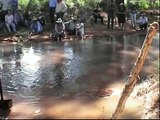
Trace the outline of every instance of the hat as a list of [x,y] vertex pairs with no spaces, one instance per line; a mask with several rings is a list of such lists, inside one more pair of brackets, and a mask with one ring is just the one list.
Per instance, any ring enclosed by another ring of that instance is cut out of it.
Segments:
[[143,13],[140,15],[144,16],[147,14]]
[[125,5],[122,3],[120,3],[120,5]]
[[35,17],[34,16],[32,20],[35,21],[38,19]]
[[22,9],[19,5],[18,7],[18,11],[22,11]]
[[59,19],[55,22],[59,23],[62,23],[62,19],[60,18],[57,18]]
[[74,20],[74,17],[72,16],[69,18],[72,20]]
[[75,21],[77,20],[77,17],[75,16],[70,18]]

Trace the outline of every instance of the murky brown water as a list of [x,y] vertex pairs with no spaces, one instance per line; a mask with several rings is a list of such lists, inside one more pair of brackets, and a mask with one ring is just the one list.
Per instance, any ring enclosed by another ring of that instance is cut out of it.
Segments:
[[[144,40],[145,35],[132,35],[128,36],[113,37],[99,40],[87,40],[84,42],[77,41],[58,43],[47,42],[35,43],[27,43],[23,45],[23,47],[12,44],[12,45],[0,43],[0,73],[2,77],[3,90],[6,98],[12,98],[14,103],[13,107],[8,118],[103,118],[110,117],[116,106],[119,97],[110,99],[106,105],[106,99],[100,99],[95,96],[90,97],[82,93],[89,90],[98,90],[111,87],[113,85],[119,83],[121,87],[126,82],[126,78],[133,66]],[[154,40],[144,67],[140,75],[141,79],[145,79],[147,74],[156,70],[150,64],[152,60],[156,60],[158,58],[159,50],[159,44],[157,40]],[[133,114],[131,110],[126,114],[124,113],[123,117],[137,118],[141,115]],[[154,38],[158,39],[158,35]],[[135,104],[139,104],[137,101]]]

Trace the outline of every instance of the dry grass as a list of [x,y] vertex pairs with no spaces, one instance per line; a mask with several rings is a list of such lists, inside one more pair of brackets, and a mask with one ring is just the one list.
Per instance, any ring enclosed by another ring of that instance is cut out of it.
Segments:
[[[160,115],[159,117],[159,104],[160,100],[159,91],[159,68],[157,68],[157,72],[156,70],[155,73],[149,75],[145,81],[140,84],[141,85],[136,86],[136,91],[137,97],[139,97],[143,99],[144,101],[143,108],[142,119],[159,119]],[[155,63],[156,67],[159,67],[159,66],[160,65],[156,64]],[[157,62],[159,63],[158,60]]]

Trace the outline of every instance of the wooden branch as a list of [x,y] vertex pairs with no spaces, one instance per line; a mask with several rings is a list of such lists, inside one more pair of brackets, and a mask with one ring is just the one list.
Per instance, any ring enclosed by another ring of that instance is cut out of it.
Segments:
[[122,94],[120,98],[116,109],[113,115],[112,114],[112,119],[116,119],[123,111],[125,107],[125,104],[128,98],[132,92],[137,81],[138,76],[142,68],[144,63],[149,50],[149,48],[157,31],[159,26],[157,22],[153,22],[150,26],[147,32],[147,36],[146,34],[145,40],[142,47],[138,57],[134,66],[133,69],[132,69],[127,82],[124,89]]

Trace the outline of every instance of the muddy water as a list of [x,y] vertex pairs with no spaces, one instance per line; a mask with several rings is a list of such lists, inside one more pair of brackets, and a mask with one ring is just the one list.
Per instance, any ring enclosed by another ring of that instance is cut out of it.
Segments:
[[[125,36],[111,37],[99,40],[86,40],[83,42],[77,41],[65,42],[61,43],[43,42],[38,43],[34,42],[30,43],[25,43],[22,47],[21,45],[1,43],[0,46],[0,70],[5,98],[12,98],[14,103],[13,107],[10,112],[3,113],[2,117],[17,118],[109,118],[115,109],[119,96],[114,96],[106,99],[87,94],[86,91],[99,90],[106,88],[117,88],[122,89],[127,77],[135,62],[145,37],[144,35],[131,35]],[[155,71],[155,68],[150,64],[152,60],[156,60],[158,57],[159,51],[158,34],[153,43],[143,69],[139,76],[143,79],[145,79],[147,74]],[[140,118],[140,112],[133,114],[133,112],[136,112],[141,109],[137,106],[142,104],[139,100],[131,99],[127,107],[127,111],[120,117],[125,118]]]

